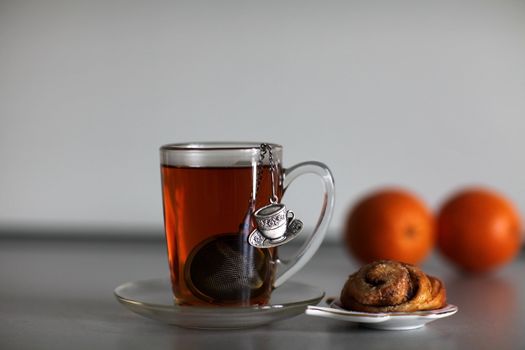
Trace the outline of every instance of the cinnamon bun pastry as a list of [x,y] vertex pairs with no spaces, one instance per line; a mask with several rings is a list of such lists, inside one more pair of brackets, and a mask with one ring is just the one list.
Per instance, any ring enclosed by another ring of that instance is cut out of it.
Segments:
[[341,303],[344,308],[351,310],[375,313],[394,312],[410,312],[443,308],[446,304],[446,293],[444,285],[438,278],[427,275],[416,266],[389,260],[381,260],[366,265],[350,276],[345,284],[340,297]]

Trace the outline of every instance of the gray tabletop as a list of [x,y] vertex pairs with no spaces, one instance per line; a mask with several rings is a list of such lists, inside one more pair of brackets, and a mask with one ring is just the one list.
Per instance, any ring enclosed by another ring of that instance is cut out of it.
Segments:
[[[303,315],[255,329],[238,331],[203,331],[183,329],[159,323],[129,312],[115,300],[112,290],[124,282],[168,275],[164,244],[159,241],[101,241],[23,240],[1,239],[0,247],[0,349],[205,349],[309,349],[340,348],[467,349],[525,349],[525,260],[523,254],[512,264],[488,276],[469,277],[458,273],[435,255],[424,264],[425,271],[441,277],[446,284],[449,301],[461,307],[459,313],[446,319],[436,321],[421,329],[410,331],[378,331],[357,327],[349,323]],[[329,295],[337,295],[346,277],[356,266],[338,245],[327,245],[322,247],[313,259],[293,280],[321,286]]]

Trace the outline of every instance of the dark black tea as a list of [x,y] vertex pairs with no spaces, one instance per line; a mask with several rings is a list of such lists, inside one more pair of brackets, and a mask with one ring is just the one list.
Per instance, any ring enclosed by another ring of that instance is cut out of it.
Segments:
[[[259,249],[248,244],[247,237],[255,227],[252,218],[253,211],[267,204],[272,193],[269,167],[264,166],[255,204],[251,201],[256,185],[255,167],[179,167],[161,165],[165,227],[171,278],[175,300],[178,304],[197,305],[243,305],[266,304],[269,299],[275,274],[276,248],[268,249]],[[282,194],[282,181],[276,181],[276,194],[280,199]],[[276,168],[275,179],[281,179],[281,168]]]

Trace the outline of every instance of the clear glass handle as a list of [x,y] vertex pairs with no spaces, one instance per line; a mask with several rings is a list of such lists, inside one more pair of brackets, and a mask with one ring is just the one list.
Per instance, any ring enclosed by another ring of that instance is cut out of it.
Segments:
[[333,177],[328,167],[324,163],[313,161],[298,164],[285,170],[283,187],[285,192],[290,184],[299,176],[305,174],[316,174],[321,178],[324,189],[323,202],[320,215],[316,225],[313,231],[295,255],[289,259],[279,259],[279,271],[273,287],[277,288],[303,267],[313,256],[320,246],[327,231],[329,223],[331,219],[335,201],[335,190]]

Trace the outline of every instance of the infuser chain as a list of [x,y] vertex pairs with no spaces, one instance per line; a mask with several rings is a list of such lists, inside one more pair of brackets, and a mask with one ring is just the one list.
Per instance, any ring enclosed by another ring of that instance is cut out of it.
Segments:
[[253,214],[258,227],[249,235],[248,240],[249,244],[258,248],[272,248],[283,244],[291,240],[301,231],[303,224],[300,220],[296,219],[292,211],[287,209],[283,203],[278,203],[278,198],[275,192],[275,172],[276,168],[272,152],[272,148],[269,144],[263,143],[260,146],[260,154],[258,162],[256,185],[256,192],[252,197],[253,201],[251,205],[255,204],[256,197],[259,190],[262,175],[264,158],[268,153],[269,168],[270,172],[272,193],[269,199],[270,203],[256,210]]
[[278,198],[275,192],[275,169],[276,169],[273,157],[272,147],[266,143],[262,143],[260,146],[260,154],[257,167],[256,191],[253,197],[256,201],[256,197],[259,191],[260,184],[262,176],[263,168],[263,162],[266,155],[268,153],[269,164],[271,179],[271,184],[272,194],[269,199],[270,203],[273,204],[278,202]]

